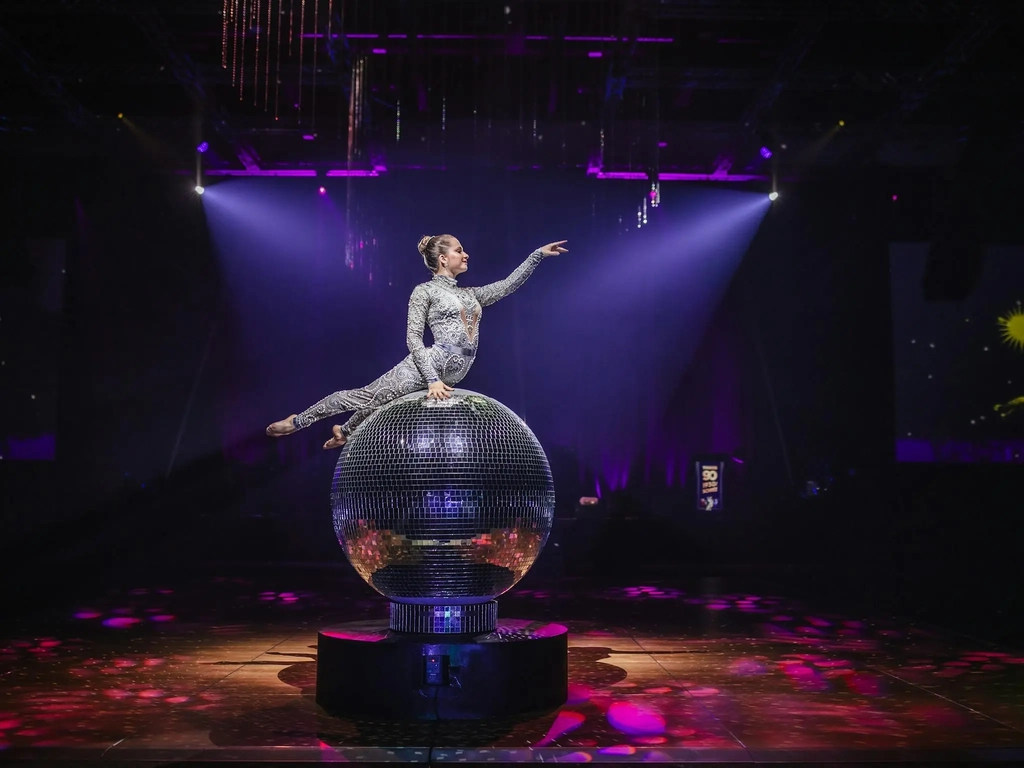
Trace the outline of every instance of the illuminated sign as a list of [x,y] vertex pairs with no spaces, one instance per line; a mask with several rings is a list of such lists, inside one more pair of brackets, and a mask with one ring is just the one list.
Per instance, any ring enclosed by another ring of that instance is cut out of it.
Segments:
[[723,484],[724,462],[705,462],[699,461],[695,463],[696,470],[697,510],[707,512],[721,510],[723,503]]

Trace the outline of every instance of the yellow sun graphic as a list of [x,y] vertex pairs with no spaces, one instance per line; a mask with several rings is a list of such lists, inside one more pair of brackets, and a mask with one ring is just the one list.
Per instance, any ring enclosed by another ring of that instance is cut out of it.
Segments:
[[1024,352],[1024,309],[1019,301],[1015,307],[1004,316],[998,319],[998,323],[1001,328],[1001,334],[1004,342]]

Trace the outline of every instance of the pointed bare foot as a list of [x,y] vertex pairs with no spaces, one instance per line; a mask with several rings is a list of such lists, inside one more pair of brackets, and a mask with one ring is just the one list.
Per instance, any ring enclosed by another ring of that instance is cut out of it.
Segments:
[[266,428],[266,435],[273,437],[279,437],[287,435],[298,430],[294,425],[293,421],[295,414],[287,418],[273,423]]
[[335,425],[332,429],[333,433],[333,437],[326,441],[323,447],[324,450],[328,450],[342,447],[347,441],[347,436],[342,431],[341,426]]

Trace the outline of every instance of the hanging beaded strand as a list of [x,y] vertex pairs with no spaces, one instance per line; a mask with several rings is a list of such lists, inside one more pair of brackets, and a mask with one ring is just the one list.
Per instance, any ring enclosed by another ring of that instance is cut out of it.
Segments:
[[259,88],[258,83],[260,52],[261,20],[261,0],[254,0],[254,17],[256,29],[253,82],[253,105],[257,106]]
[[245,55],[246,40],[248,29],[248,24],[250,19],[249,6],[252,0],[240,0],[242,13],[240,19],[242,28],[241,39],[241,52],[239,58],[239,101],[243,98],[244,87]]
[[278,0],[278,16],[276,56],[275,96],[275,104],[274,117],[275,121],[279,119],[279,103],[280,81],[281,38],[283,23],[283,0]]
[[305,12],[306,0],[300,0],[299,37],[299,74],[298,89],[297,112],[298,123],[301,123],[303,66],[304,60],[304,41],[305,19]]
[[229,14],[230,0],[223,0],[222,7],[222,68],[227,68],[227,47],[229,23],[230,23]]
[[272,35],[272,12],[273,0],[266,0],[267,14],[266,39],[265,87],[264,90],[264,113],[269,109],[269,89],[270,81],[269,77],[270,67],[271,48],[270,43]]
[[237,83],[237,68],[239,41],[238,39],[239,33],[239,0],[230,0],[232,7],[232,21],[234,42],[232,52],[232,86],[234,87]]
[[316,108],[316,91],[318,42],[317,31],[319,8],[319,0],[314,0],[313,33],[313,63],[312,82],[311,105],[311,130],[315,132]]

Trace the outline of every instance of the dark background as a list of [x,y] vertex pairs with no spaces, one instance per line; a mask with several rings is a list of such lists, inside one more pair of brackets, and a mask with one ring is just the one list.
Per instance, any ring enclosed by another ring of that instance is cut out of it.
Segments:
[[[253,131],[268,115],[231,104],[219,72],[219,22],[199,11],[126,18],[69,4],[62,22],[126,41],[154,58],[152,71],[83,56],[78,84],[66,51],[39,33],[48,5],[4,8],[5,55],[20,62],[4,124],[5,263],[25,263],[36,241],[63,241],[66,257],[59,342],[54,461],[0,461],[5,493],[0,542],[12,607],[29,610],[125,572],[206,563],[339,561],[325,500],[333,457],[318,450],[326,427],[273,443],[262,428],[340,386],[359,385],[399,359],[407,293],[426,274],[411,247],[422,233],[451,228],[469,246],[478,282],[503,276],[535,246],[566,236],[574,249],[564,262],[545,263],[521,293],[487,312],[481,359],[466,385],[499,397],[538,428],[557,474],[561,518],[536,574],[750,573],[771,585],[957,624],[989,637],[1021,638],[1015,568],[1022,532],[1015,505],[1020,463],[897,464],[894,452],[895,397],[889,260],[891,243],[925,243],[934,266],[929,301],[968,301],[978,250],[1022,242],[1016,187],[1020,128],[1005,56],[1020,24],[1011,7],[982,44],[988,22],[957,2],[950,18],[907,18],[909,5],[889,3],[896,20],[833,18],[815,33],[775,4],[771,21],[742,17],[742,4],[723,4],[718,19],[675,18],[674,40],[703,40],[649,62],[610,50],[594,73],[583,55],[557,69],[557,94],[587,91],[539,114],[562,147],[541,152],[527,137],[535,104],[548,104],[551,51],[521,59],[508,48],[482,55],[479,79],[507,72],[486,141],[459,141],[456,117],[470,137],[473,100],[450,106],[451,133],[441,141],[437,87],[402,130],[424,141],[392,144],[394,107],[375,100],[355,153],[345,157],[345,82],[322,118],[339,143],[313,151],[301,123],[284,134]],[[702,233],[700,254],[720,249],[735,271],[673,264],[661,249],[706,205],[721,214],[745,193],[761,200],[774,185],[782,193],[746,241],[734,228]],[[725,153],[751,182],[661,182],[662,203],[639,234],[630,229],[648,182],[587,177],[592,157],[607,171],[712,173]],[[194,193],[197,137],[212,142],[204,169],[240,169],[240,149],[257,150],[262,167],[318,168],[318,178],[224,180],[208,175],[204,200]],[[705,454],[736,456],[725,479],[728,507],[711,519],[695,513],[689,463]],[[606,13],[522,22],[561,30],[619,28],[616,3]],[[373,179],[326,179],[323,170],[348,163],[369,169],[378,151],[389,171]],[[9,307],[26,307],[24,273],[4,285],[4,345],[27,336],[8,333]],[[233,218],[213,214],[217,193],[255,181]],[[303,231],[323,183],[334,209],[323,232]],[[406,60],[400,74],[384,71],[414,104],[421,71]],[[793,85],[753,114],[759,130],[742,128],[745,105],[757,105],[777,80]],[[553,420],[570,385],[582,388],[573,420]],[[450,15],[415,19],[420,28],[456,30],[460,16]],[[396,23],[368,13],[349,27],[386,32]],[[841,42],[860,39],[855,60],[829,60]],[[5,410],[25,385],[24,378],[3,378]],[[348,267],[349,237],[376,243]],[[598,511],[575,510],[574,499],[601,490]],[[628,82],[620,102],[606,101],[622,65]],[[429,76],[453,83],[470,70],[455,65]],[[639,375],[621,354],[628,341],[642,354]],[[330,65],[342,81],[353,65],[349,50]],[[720,40],[761,40],[735,56]],[[773,162],[758,165],[758,146],[775,147]],[[76,125],[74,103],[85,110],[88,126]],[[607,444],[611,457],[580,455]],[[785,58],[810,34],[795,64]],[[966,60],[936,76],[936,65]],[[871,86],[884,72],[895,84]]]

